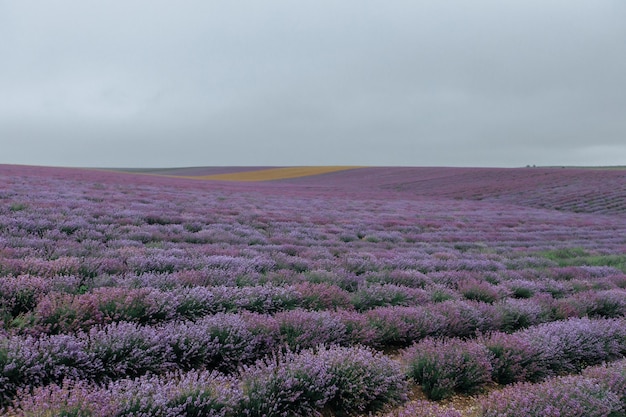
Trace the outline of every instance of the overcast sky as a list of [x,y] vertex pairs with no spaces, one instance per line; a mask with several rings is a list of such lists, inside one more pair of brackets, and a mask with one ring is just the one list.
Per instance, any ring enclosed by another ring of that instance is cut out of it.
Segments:
[[70,166],[155,167],[222,165],[402,165],[433,166],[626,165],[626,1],[622,0],[220,0],[175,1],[155,0],[0,0],[0,163]]

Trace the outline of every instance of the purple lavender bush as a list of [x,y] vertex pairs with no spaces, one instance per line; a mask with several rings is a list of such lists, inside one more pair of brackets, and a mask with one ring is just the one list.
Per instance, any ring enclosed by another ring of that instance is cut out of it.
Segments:
[[215,372],[208,372],[191,372],[184,374],[171,373],[161,377],[151,376],[146,376],[132,380],[122,380],[112,383],[106,388],[117,402],[117,409],[112,416],[131,416],[136,417],[145,416],[168,417],[173,416],[188,417],[226,417],[236,415],[235,411],[241,400],[241,393],[237,385],[237,381],[231,377],[227,377]]
[[586,368],[582,373],[583,376],[594,380],[614,393],[618,395],[626,412],[626,360],[621,360],[616,362],[604,364],[604,365]]
[[544,376],[546,371],[541,368],[537,359],[541,352],[541,346],[533,345],[523,337],[518,334],[508,334],[499,332],[495,332],[485,336],[478,337],[478,341],[483,344],[491,353],[492,375],[492,379],[496,382],[503,385],[524,381],[536,381],[540,379]]
[[508,387],[501,391],[494,392],[479,402],[481,409],[479,416],[484,417],[594,417],[618,417],[624,415],[624,411],[618,395],[605,388],[594,380],[580,376],[568,376],[551,379],[539,384],[522,383]]
[[109,417],[118,415],[119,407],[118,399],[114,398],[111,391],[96,388],[84,381],[76,381],[68,380],[59,385],[53,384],[35,388],[32,392],[28,390],[21,391],[16,400],[9,409],[7,414],[12,416],[21,417],[52,416],[95,417]]
[[463,296],[465,298],[469,300],[478,301],[488,303],[493,303],[503,297],[502,291],[496,286],[489,283],[489,282],[477,279],[468,279],[458,283],[457,289]]
[[41,352],[37,348],[37,339],[30,337],[0,337],[0,407],[9,403],[11,399],[19,389],[43,384],[46,380],[46,372],[45,368],[42,364]]
[[348,341],[345,324],[337,316],[328,311],[317,311],[293,310],[278,313],[274,316],[279,326],[281,338],[292,350],[296,350],[314,347],[321,344],[343,344]]
[[368,321],[368,327],[374,331],[373,338],[367,344],[375,347],[388,346],[407,346],[413,342],[440,333],[447,323],[446,318],[432,309],[421,307],[398,307],[383,307],[371,310],[364,313]]
[[97,386],[81,381],[66,380],[60,385],[53,384],[37,388],[31,392],[25,390],[20,393],[17,399],[9,409],[9,415],[24,417],[45,415],[86,417],[145,416],[168,417],[228,417],[239,415],[236,411],[241,401],[241,394],[236,380],[214,372],[191,372],[184,374],[167,374],[161,377],[147,376],[135,379],[120,380],[105,386]]
[[396,405],[407,401],[408,386],[399,364],[388,357],[365,347],[355,346],[351,347],[321,347],[316,354],[318,361],[324,364],[330,376],[330,384],[337,389],[325,405],[337,415],[349,415],[375,412],[387,405]]
[[301,294],[302,300],[301,304],[304,309],[315,310],[326,310],[349,309],[353,308],[349,293],[336,285],[325,283],[316,283],[304,282],[295,285],[296,291]]
[[497,309],[494,305],[482,302],[459,300],[452,300],[435,304],[431,309],[436,313],[443,316],[445,324],[438,334],[439,336],[458,337],[466,337],[473,336],[478,332],[482,332],[499,330],[501,326],[501,319]]
[[22,275],[17,277],[9,276],[0,278],[0,321],[6,314],[5,320],[9,320],[19,315],[30,312],[34,309],[41,298],[50,291],[50,281],[41,277],[26,275]]
[[195,322],[170,323],[158,329],[159,333],[173,353],[173,361],[178,368],[183,370],[198,369],[217,369],[221,371],[233,372],[241,365],[257,359],[262,352],[259,352],[261,340],[250,330],[248,322],[239,315],[230,313],[220,313],[215,315],[205,317]]
[[370,284],[360,286],[356,292],[352,293],[352,303],[357,311],[364,311],[378,307],[397,306],[414,306],[423,304],[428,301],[428,294],[422,289],[405,287],[392,284]]
[[323,408],[337,415],[349,415],[374,412],[386,405],[394,405],[406,401],[407,384],[399,365],[385,356],[363,347],[321,347],[316,350],[305,350],[299,353],[288,352],[274,356],[258,362],[253,366],[244,367],[240,375],[243,398],[240,407],[240,415],[253,416],[269,415],[284,416],[302,416],[317,415]]
[[162,373],[175,367],[173,362],[174,356],[171,348],[158,330],[149,326],[140,326],[134,323],[120,322],[100,328],[94,327],[87,333],[79,336],[87,342],[87,353],[93,356],[102,363],[102,370],[97,376],[97,380],[101,381],[114,380],[122,378],[131,378],[148,373]]
[[45,377],[44,383],[52,382],[57,383],[62,383],[65,379],[78,380],[95,380],[104,371],[102,361],[95,354],[89,350],[88,342],[84,338],[71,335],[52,335],[39,338],[34,347],[40,352],[39,365],[42,367]]
[[530,343],[531,347],[539,351],[537,357],[538,365],[549,373],[560,374],[579,371],[585,367],[621,357],[626,353],[626,327],[623,319],[600,319],[577,318],[569,320],[547,323],[532,327],[519,332],[519,336],[524,338]]
[[384,415],[384,417],[462,417],[462,414],[458,411],[454,409],[444,407],[436,403],[422,400],[412,402],[402,407]]
[[403,351],[402,358],[407,365],[407,375],[414,381],[420,385],[429,399],[438,400],[452,396],[456,392],[465,393],[477,391],[491,381],[492,367],[492,355],[488,348],[476,341],[466,341],[458,339],[434,339],[430,338],[421,341]]
[[496,304],[496,308],[501,322],[499,330],[506,332],[512,332],[538,324],[542,321],[543,309],[534,299],[506,299]]
[[252,417],[269,416],[306,416],[313,415],[325,406],[335,393],[337,388],[331,384],[331,376],[324,362],[320,360],[312,351],[308,350],[296,354],[289,352],[273,356],[257,362],[254,366],[244,366],[240,377],[243,396],[238,414]]

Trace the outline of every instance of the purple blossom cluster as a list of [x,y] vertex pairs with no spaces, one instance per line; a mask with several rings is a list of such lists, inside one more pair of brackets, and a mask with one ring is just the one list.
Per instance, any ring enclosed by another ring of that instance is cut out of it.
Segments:
[[586,368],[582,373],[582,377],[590,378],[596,381],[601,385],[619,396],[625,412],[626,410],[626,360],[621,360],[619,361],[594,367]]
[[[527,298],[508,297],[497,301],[485,302],[487,296],[473,296],[466,302],[450,288],[437,284],[426,289],[406,287],[394,284],[362,284],[351,293],[333,284],[306,282],[288,285],[270,284],[240,287],[222,286],[210,286],[177,287],[169,290],[147,287],[134,288],[118,287],[98,287],[88,292],[77,294],[55,290],[49,291],[43,278],[21,277],[9,277],[4,281],[0,299],[8,327],[18,328],[29,322],[30,330],[51,334],[90,330],[92,326],[127,321],[143,324],[155,324],[177,320],[196,319],[215,313],[247,311],[268,314],[302,308],[316,310],[353,310],[378,315],[382,308],[396,306],[428,309],[444,317],[446,330],[439,333],[461,336],[470,335],[476,331],[495,330],[513,331],[539,323],[571,317],[623,317],[626,313],[626,289],[586,290],[557,299],[544,293]],[[486,282],[480,285],[495,286]]]
[[624,408],[620,398],[624,394],[615,392],[593,378],[578,375],[573,376],[556,377],[539,384],[522,383],[511,386],[501,391],[496,391],[481,401],[480,417],[543,417],[547,416],[570,417],[588,416],[593,417],[607,417],[624,415]]
[[271,356],[252,365],[243,367],[237,375],[227,376],[216,372],[196,371],[185,373],[169,373],[162,376],[149,375],[133,379],[119,380],[102,387],[83,382],[66,380],[61,384],[53,384],[35,389],[32,393],[26,390],[21,392],[8,413],[15,416],[46,415],[82,415],[109,417],[122,415],[135,416],[252,416],[315,416],[326,406],[346,415],[374,412],[389,404],[394,405],[406,401],[408,387],[399,365],[383,355],[361,347],[322,347],[315,350],[306,350],[297,354],[288,352]]
[[[469,415],[480,417],[523,417],[566,416],[600,416],[604,417],[621,416],[626,412],[626,360],[619,361],[587,368],[581,375],[551,378],[539,384],[522,383],[513,385],[501,390],[495,391],[480,400],[477,407]],[[428,401],[414,401],[385,415],[385,417],[459,417],[469,414]]]
[[490,352],[485,345],[475,341],[465,341],[458,339],[451,338],[447,339],[426,339],[416,344],[403,352],[403,358],[408,364],[407,375],[420,385],[425,393],[430,399],[438,400],[452,396],[455,392],[466,393],[477,390],[491,381],[492,368]]
[[407,365],[407,375],[420,385],[429,398],[437,400],[451,396],[455,393],[475,391],[493,381],[502,384],[524,381],[537,381],[551,375],[560,375],[577,372],[588,366],[621,358],[626,354],[626,327],[623,319],[605,319],[593,320],[584,318],[543,324],[511,334],[495,333],[469,340],[449,338],[441,339],[427,338],[404,350],[402,356]]
[[385,417],[462,417],[463,415],[458,411],[452,408],[447,408],[432,402],[422,400],[412,402],[399,409],[393,411],[385,415]]

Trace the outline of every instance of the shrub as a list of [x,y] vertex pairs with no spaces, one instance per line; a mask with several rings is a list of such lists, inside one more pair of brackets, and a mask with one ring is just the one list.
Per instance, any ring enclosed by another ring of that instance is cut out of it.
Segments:
[[0,315],[4,311],[14,318],[20,314],[29,312],[35,308],[40,298],[49,292],[50,288],[49,280],[39,277],[27,275],[23,275],[16,277],[3,277],[0,280]]
[[435,403],[427,401],[415,401],[401,408],[384,415],[384,417],[462,417],[461,413],[455,409],[445,408]]
[[96,388],[83,381],[73,381],[67,380],[61,385],[54,384],[35,388],[32,392],[25,390],[20,394],[9,411],[9,415],[24,417],[56,416],[73,417],[110,417],[118,415],[118,403],[109,391]]
[[171,347],[176,365],[184,370],[197,369],[217,369],[221,371],[231,372],[235,370],[241,365],[249,362],[257,358],[258,338],[249,329],[248,323],[239,315],[233,314],[220,313],[215,315],[205,317],[197,322],[173,323],[159,329],[167,343]]
[[62,293],[52,293],[42,299],[37,308],[37,314],[40,324],[44,330],[53,334],[81,330],[87,331],[91,327],[98,324],[106,324],[124,321],[134,322],[142,324],[152,324],[172,319],[175,313],[175,307],[178,303],[173,294],[149,288],[132,289],[109,287],[95,289],[89,293],[74,295]]
[[374,338],[371,343],[375,346],[406,346],[413,342],[435,334],[439,333],[445,324],[445,318],[441,315],[427,308],[417,307],[384,307],[368,311],[365,314],[369,322],[369,326],[374,332]]
[[512,297],[520,299],[529,299],[534,295],[541,290],[539,286],[536,282],[532,281],[519,279],[515,279],[507,282],[504,284],[510,292]]
[[351,274],[341,270],[336,271],[314,270],[312,271],[308,271],[304,273],[307,282],[316,283],[325,283],[335,285],[348,292],[353,292],[357,290],[359,286],[364,282],[364,279],[354,274]]
[[100,316],[97,312],[97,305],[79,305],[75,300],[75,296],[63,293],[50,293],[41,300],[36,308],[36,316],[39,327],[44,331],[53,334],[86,329],[102,321]]
[[94,386],[82,381],[66,381],[61,385],[52,384],[44,387],[36,388],[33,392],[23,391],[9,411],[13,415],[22,417],[49,416],[83,417],[146,416],[164,417],[175,416],[200,417],[220,417],[233,416],[241,398],[236,381],[218,373],[200,372],[192,372],[185,374],[167,374],[161,377],[146,376],[132,380],[127,379],[114,382],[105,387]]
[[299,353],[286,352],[258,362],[253,366],[244,367],[240,376],[243,395],[241,406],[241,414],[251,416],[271,415],[280,416],[301,416],[316,415],[324,408],[338,415],[362,414],[377,411],[387,404],[398,404],[406,400],[407,384],[398,364],[385,356],[363,347],[322,347],[315,350],[305,350]]
[[541,306],[534,299],[507,299],[495,305],[501,321],[500,330],[506,332],[511,332],[540,323],[543,311]]
[[587,315],[590,317],[605,317],[609,318],[614,317],[622,317],[626,316],[626,291],[622,290],[606,290],[604,291],[591,292],[584,295],[588,299],[593,300],[587,311]]
[[95,298],[99,313],[102,317],[102,323],[109,323],[121,321],[125,321],[134,322],[142,324],[153,324],[174,318],[174,307],[179,303],[174,295],[169,292],[163,292],[155,289],[147,288],[132,289],[116,288],[96,288],[93,292],[79,296],[79,298]]
[[66,379],[78,380],[80,379],[93,380],[103,371],[101,360],[95,356],[94,352],[89,352],[88,345],[85,339],[71,335],[52,335],[39,338],[35,346],[40,353],[40,365],[45,375],[45,383],[50,382],[61,383]]
[[376,412],[386,405],[397,405],[407,400],[407,384],[398,363],[380,353],[375,352],[368,348],[355,346],[356,347],[321,347],[317,353],[317,360],[324,364],[330,376],[330,384],[337,389],[325,406],[338,415],[362,414]]
[[367,316],[352,310],[338,310],[335,315],[344,325],[348,342],[352,344],[361,344],[371,346],[375,346],[380,345],[379,340],[379,335],[376,330],[371,324]]
[[540,352],[537,358],[539,366],[546,371],[558,374],[576,372],[587,366],[596,364],[620,357],[626,352],[626,327],[623,320],[613,319],[603,319],[591,320],[586,318],[563,321],[547,323],[524,330],[517,334],[526,339],[532,347]]
[[539,384],[522,383],[494,392],[480,402],[482,417],[546,417],[550,416],[567,417],[615,417],[623,415],[623,408],[617,395],[603,387],[594,380],[578,376],[570,376],[551,379]]
[[617,362],[594,367],[587,368],[581,373],[585,377],[595,379],[600,384],[619,396],[625,411],[626,409],[626,360],[622,360]]
[[474,392],[491,381],[492,365],[491,366],[492,354],[484,345],[475,341],[466,341],[455,339],[426,339],[417,343],[404,351],[402,355],[403,359],[408,365],[408,376],[421,386],[428,398],[438,400],[449,397],[456,392]]
[[[174,414],[189,417],[224,417],[233,415],[241,400],[241,393],[234,379],[222,376],[218,373],[200,372],[191,372],[181,376],[175,383],[175,387],[168,396],[164,409],[163,417]],[[168,380],[167,376],[159,381]]]
[[314,347],[321,344],[339,344],[347,342],[347,337],[346,328],[342,321],[335,315],[327,311],[315,311],[294,310],[278,313],[274,316],[279,326],[281,338],[291,349],[296,350]]
[[94,328],[86,335],[81,337],[87,337],[88,353],[92,355],[102,363],[102,372],[98,376],[98,380],[113,380],[123,378],[131,378],[148,373],[162,373],[172,367],[173,354],[171,348],[163,338],[160,332],[150,326],[139,326],[133,323],[121,322],[98,328]]
[[395,269],[384,276],[380,281],[386,283],[399,285],[412,288],[425,288],[427,285],[433,283],[428,276],[416,270],[403,270]]
[[376,307],[391,306],[412,306],[422,304],[428,301],[429,296],[423,289],[417,288],[411,288],[390,284],[379,285],[379,284],[361,285],[358,290],[352,294],[352,302],[356,311],[365,311]]
[[501,325],[499,314],[495,306],[486,303],[471,301],[447,301],[435,304],[432,309],[436,313],[443,316],[445,325],[438,334],[442,336],[461,337],[466,337],[473,336],[478,332],[482,332],[498,330]]
[[352,305],[349,293],[335,285],[324,283],[317,284],[305,282],[294,286],[297,291],[301,294],[302,300],[302,307],[306,309],[319,310],[326,310],[347,309],[352,308]]
[[294,308],[300,304],[300,294],[292,287],[285,287],[269,285],[257,285],[239,288],[222,286],[211,288],[213,294],[216,311],[231,312],[247,311],[267,314],[285,310],[289,310]]
[[184,288],[177,290],[178,296],[178,302],[176,306],[176,313],[179,317],[193,320],[193,319],[218,312],[220,308],[216,305],[215,296],[213,290],[209,288],[201,286],[194,286],[196,287]]
[[117,401],[117,409],[112,416],[134,416],[138,417],[149,416],[162,417],[177,416],[200,417],[221,417],[232,416],[241,399],[241,395],[235,380],[215,372],[191,372],[184,374],[172,373],[160,377],[154,376],[146,376],[132,380],[121,380],[109,385],[108,389]]
[[17,337],[7,338],[0,336],[0,407],[7,404],[20,388],[31,386],[41,385],[46,379],[45,369],[41,364],[42,357],[40,352],[37,348],[37,339],[30,337]]
[[474,279],[470,279],[460,282],[458,285],[458,290],[466,299],[488,303],[492,303],[501,298],[500,290],[495,286],[485,281]]
[[298,354],[289,352],[270,357],[262,361],[258,361],[254,366],[244,367],[241,376],[241,385],[243,396],[240,406],[242,415],[253,417],[262,416],[306,416],[314,414],[325,405],[335,393],[336,388],[331,383],[331,377],[324,363],[309,349]]
[[492,375],[492,379],[499,384],[509,384],[529,380],[534,381],[540,379],[544,373],[537,362],[537,358],[540,352],[540,347],[532,345],[524,338],[516,334],[509,334],[496,332],[479,338],[478,341],[486,346],[491,353]]
[[443,285],[439,284],[432,284],[426,287],[426,291],[430,294],[430,302],[438,303],[450,300],[454,300],[459,299],[459,294],[453,290]]

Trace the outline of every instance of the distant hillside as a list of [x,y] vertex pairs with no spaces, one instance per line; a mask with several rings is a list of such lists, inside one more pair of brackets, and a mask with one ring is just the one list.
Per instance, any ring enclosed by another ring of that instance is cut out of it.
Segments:
[[389,167],[385,168],[367,168],[351,171],[341,172],[318,178],[311,177],[287,180],[288,183],[304,185],[323,185],[349,189],[379,188],[428,197],[495,201],[518,205],[567,211],[605,214],[626,213],[626,170],[612,169],[536,168],[450,168]]
[[477,168],[419,167],[207,167],[123,170],[98,170],[0,165],[0,175],[23,175],[60,176],[84,179],[91,178],[95,181],[129,181],[129,173],[133,182],[164,184],[178,184],[185,187],[207,187],[211,189],[252,190],[276,193],[317,193],[345,198],[358,198],[362,195],[386,199],[401,198],[428,198],[484,201],[581,213],[626,214],[626,169],[562,168]]

